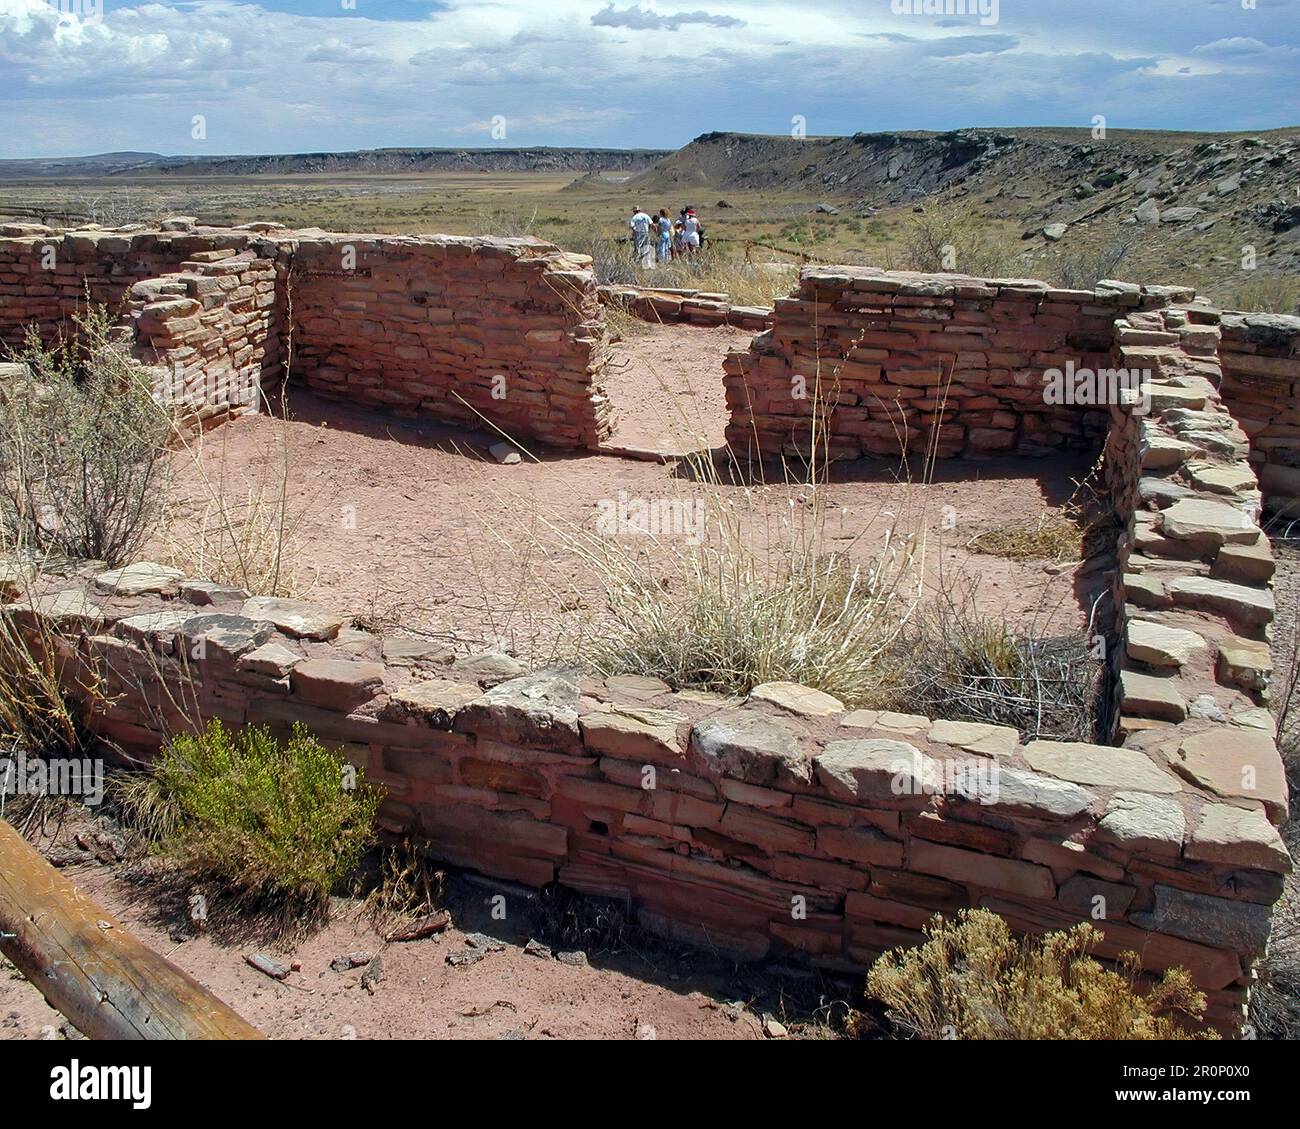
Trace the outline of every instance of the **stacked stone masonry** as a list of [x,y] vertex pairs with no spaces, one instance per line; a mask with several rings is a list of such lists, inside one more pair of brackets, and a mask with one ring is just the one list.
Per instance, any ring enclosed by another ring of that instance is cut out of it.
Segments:
[[437,236],[389,237],[286,230],[274,224],[254,224],[242,229],[203,228],[182,217],[153,230],[55,232],[32,224],[0,227],[0,343],[17,348],[33,324],[47,342],[66,332],[71,317],[88,302],[103,304],[131,325],[137,356],[170,372],[162,386],[205,416],[245,409],[257,400],[255,385],[289,374],[324,396],[568,448],[595,448],[611,431],[611,412],[600,380],[607,359],[603,315],[589,260],[536,240]]
[[729,446],[755,459],[808,454],[814,432],[830,458],[897,457],[904,452],[949,457],[1017,453],[1034,456],[1070,447],[1098,450],[1108,425],[1105,404],[1053,404],[1045,401],[1043,376],[1051,368],[1096,369],[1110,364],[1115,319],[1130,309],[1167,304],[1173,298],[1191,299],[1191,290],[1105,282],[1092,291],[1055,289],[1033,280],[984,280],[955,275],[919,275],[852,267],[805,268],[794,295],[777,301],[773,329],[756,337],[748,351],[734,351],[725,359]]
[[[107,573],[92,565],[56,573],[0,562],[0,593],[36,648],[53,635],[70,692],[99,680],[106,695],[88,707],[93,730],[119,755],[147,759],[194,714],[284,731],[301,721],[386,788],[385,827],[425,835],[446,860],[503,880],[623,899],[651,929],[749,959],[790,952],[831,968],[862,970],[883,949],[917,942],[931,914],[984,905],[1030,933],[1090,921],[1103,932],[1102,956],[1136,950],[1149,972],[1182,965],[1210,997],[1212,1022],[1234,1033],[1291,862],[1279,833],[1289,801],[1269,703],[1274,559],[1260,526],[1263,499],[1255,473],[1288,447],[1251,448],[1294,404],[1263,397],[1242,374],[1291,346],[1176,289],[1104,284],[1094,292],[1056,291],[1039,284],[811,268],[751,350],[726,361],[732,443],[800,450],[812,416],[789,392],[801,377],[813,393],[819,373],[834,453],[897,455],[900,420],[910,448],[947,455],[1100,447],[1119,536],[1111,620],[1104,625],[1114,693],[1113,746],[1029,741],[1007,728],[846,709],[823,693],[783,684],[760,687],[740,702],[639,678],[593,679],[572,671],[529,672],[507,655],[460,656],[438,644],[358,633],[325,608],[225,589],[149,563]],[[498,362],[539,383],[567,373],[592,413],[567,439],[581,446],[600,433],[598,296],[583,263],[532,242],[354,237],[358,273],[338,279],[347,237],[251,230],[243,234],[138,233],[139,247],[94,268],[98,286],[120,286],[141,359],[177,374],[182,394],[220,370],[248,377],[286,348],[335,374],[334,395],[412,410],[450,413],[436,378],[417,385],[421,358],[369,367],[365,312],[378,302],[425,351],[425,365],[453,364],[429,347],[467,326],[462,363],[470,389]],[[1145,398],[1116,404],[1049,404],[1043,370],[1066,364],[1150,372]],[[21,296],[27,273],[0,269],[0,320],[64,316],[76,294]],[[513,303],[541,327],[535,345],[492,323]],[[0,240],[0,255],[20,256],[38,234]],[[548,345],[555,369],[516,356]],[[546,295],[569,287],[563,313]],[[127,267],[153,255],[144,278]]]
[[614,305],[642,320],[655,324],[683,323],[704,326],[728,326],[759,331],[771,328],[774,318],[773,309],[765,307],[736,305],[727,294],[679,288],[658,288],[623,285],[599,286],[600,300],[607,305]]
[[[382,817],[387,830],[417,832],[451,863],[535,888],[557,881],[574,890],[629,903],[647,928],[748,960],[789,953],[830,968],[861,971],[883,949],[917,943],[931,914],[984,905],[1031,933],[1091,920],[1102,932],[1101,956],[1138,951],[1148,972],[1185,966],[1211,999],[1213,1022],[1235,1032],[1290,860],[1277,830],[1288,806],[1278,751],[1249,691],[1226,690],[1224,719],[1207,715],[1135,726],[1125,747],[1022,741],[1014,729],[844,708],[826,694],[782,683],[759,687],[744,701],[670,688],[640,676],[597,680],[569,671],[529,672],[505,654],[458,656],[441,644],[371,635],[345,627],[341,616],[300,601],[253,597],[147,563],[107,572],[89,566],[60,575],[3,569],[7,606],[39,649],[53,631],[68,688],[98,683],[103,692],[89,712],[92,728],[116,754],[145,762],[193,713],[237,725],[265,724],[281,734],[300,721],[388,790]],[[1180,636],[1129,634],[1130,651],[1175,682],[1205,678],[1216,648],[1237,636],[1252,642],[1260,630],[1223,622],[1216,602],[1209,609],[1179,605],[1140,617],[1205,639],[1201,653]],[[1193,657],[1172,673],[1164,654]]]
[[1224,313],[1217,323],[1221,332],[1220,353],[1224,376],[1222,394],[1238,422],[1251,440],[1251,459],[1258,469],[1266,510],[1284,520],[1300,519],[1300,316]]

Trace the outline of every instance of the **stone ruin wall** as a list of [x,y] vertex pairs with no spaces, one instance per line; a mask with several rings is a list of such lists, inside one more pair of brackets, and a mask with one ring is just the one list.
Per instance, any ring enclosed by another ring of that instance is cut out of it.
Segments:
[[479,428],[486,421],[503,432],[566,448],[595,448],[611,431],[610,407],[598,383],[605,363],[604,318],[587,257],[567,254],[537,240],[424,236],[411,238],[337,235],[295,239],[281,246],[279,259],[290,289],[295,363],[310,390],[331,398]]
[[[32,576],[10,570],[3,584],[13,612],[30,631],[39,619],[54,632],[69,687],[100,678],[105,695],[89,718],[94,730],[123,755],[147,762],[190,711],[236,725],[264,724],[283,735],[299,721],[388,790],[381,821],[387,832],[416,832],[450,863],[534,889],[555,881],[586,895],[618,899],[650,930],[747,960],[789,954],[835,970],[862,972],[882,949],[918,943],[931,914],[982,905],[1031,933],[1091,921],[1104,933],[1099,955],[1139,952],[1148,971],[1185,966],[1211,1001],[1211,1020],[1230,1033],[1240,1029],[1252,965],[1265,948],[1271,913],[1291,864],[1276,827],[1287,813],[1280,759],[1248,692],[1225,715],[1138,726],[1128,747],[1030,741],[1008,728],[845,708],[830,696],[782,683],[758,688],[744,701],[671,688],[645,677],[597,679],[571,671],[529,672],[504,654],[458,656],[444,645],[361,633],[327,610],[297,601],[256,598],[144,563],[123,570]],[[1189,696],[1205,679],[1212,649],[1173,671],[1164,655],[1188,653],[1177,638],[1129,635],[1130,666],[1151,663]],[[1208,642],[1229,626],[1201,608],[1175,607],[1162,619],[1194,627]],[[1260,771],[1248,790],[1237,769],[1248,761]]]
[[[724,361],[730,449],[752,459],[807,455],[814,418],[826,453],[835,458],[888,457],[932,451],[939,458],[1015,454],[1035,456],[1066,448],[1100,451],[1110,425],[1105,407],[1045,404],[1043,374],[1049,368],[1116,368],[1115,324],[1131,311],[1148,311],[1194,300],[1191,288],[1103,282],[1092,291],[1056,289],[1038,281],[913,274],[854,267],[806,267],[792,296],[778,301],[768,326],[746,350],[734,350]],[[1218,389],[1250,440],[1250,460],[1258,471],[1268,513],[1300,518],[1300,317],[1216,311],[1198,299],[1192,317],[1213,333],[1208,351],[1222,360]],[[646,294],[631,309],[652,320],[667,299]]]
[[594,448],[611,430],[610,408],[600,381],[606,359],[603,314],[588,260],[533,239],[350,236],[256,224],[246,229],[198,228],[181,219],[170,230],[51,232],[30,224],[0,227],[0,344],[17,348],[32,323],[48,343],[88,301],[105,304],[130,326],[135,356],[160,368],[159,386],[206,418],[253,408],[262,390],[286,372],[323,396],[456,425],[482,427],[561,448]]
[[1220,322],[1221,333],[1220,356],[1224,369],[1223,395],[1251,441],[1252,461],[1258,469],[1266,508],[1284,523],[1300,518],[1300,317],[1259,314],[1223,313]]
[[944,458],[1001,454],[1041,455],[1069,447],[1099,450],[1109,422],[1104,407],[1045,404],[1043,371],[1073,361],[1077,367],[1095,369],[1111,364],[1115,320],[1127,310],[1193,296],[1190,290],[1105,283],[1094,291],[1056,289],[1033,280],[988,280],[949,275],[921,275],[851,267],[805,268],[795,293],[777,302],[772,330],[757,336],[749,349],[729,353],[724,366],[730,421],[726,437],[732,449],[755,459],[806,454],[815,425],[830,458],[898,457],[901,451]]
[[[1137,951],[1150,971],[1181,965],[1210,996],[1212,1022],[1234,1033],[1290,862],[1277,829],[1287,816],[1287,788],[1267,706],[1273,558],[1258,523],[1261,501],[1241,409],[1241,355],[1271,357],[1277,343],[1236,348],[1234,318],[1179,301],[1183,292],[1119,287],[1072,295],[1039,286],[842,271],[806,271],[800,295],[777,310],[775,329],[727,361],[728,397],[744,431],[798,447],[804,418],[787,410],[792,375],[815,377],[815,354],[840,349],[835,452],[898,454],[885,404],[902,402],[918,435],[939,420],[927,389],[934,372],[953,372],[939,453],[1041,452],[1102,443],[1119,534],[1106,648],[1113,679],[1115,746],[1031,741],[1009,729],[845,708],[825,695],[786,685],[762,686],[741,702],[630,677],[598,681],[567,670],[529,673],[506,655],[456,656],[446,647],[352,631],[327,610],[216,587],[155,566],[51,575],[0,568],[0,588],[22,623],[53,628],[70,687],[96,672],[109,694],[90,721],[121,754],[148,759],[190,710],[237,725],[303,722],[386,788],[385,829],[420,833],[449,862],[534,888],[556,880],[579,892],[624,900],[648,928],[749,959],[792,952],[827,967],[862,971],[881,950],[918,941],[930,914],[984,905],[1027,932],[1091,921],[1104,933],[1101,956]],[[287,270],[337,253],[335,237],[258,239],[205,262],[188,244],[172,278],[144,287],[126,271],[139,346],[165,361],[201,343],[192,319],[219,329],[250,313],[256,335],[357,359],[364,374],[364,351],[334,326],[311,327],[331,290],[305,283],[292,334],[257,314],[273,269],[277,311]],[[1044,409],[1041,370],[1067,353],[1078,362],[1152,370],[1151,414],[1123,406]],[[559,260],[523,268],[529,249],[501,269],[582,274]],[[1291,407],[1281,398],[1251,418],[1270,427]],[[249,362],[234,331],[213,354]],[[963,797],[952,780],[992,783],[981,799]]]

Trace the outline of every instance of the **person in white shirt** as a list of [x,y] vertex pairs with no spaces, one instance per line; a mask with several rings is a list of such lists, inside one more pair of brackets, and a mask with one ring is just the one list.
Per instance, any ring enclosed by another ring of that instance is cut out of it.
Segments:
[[638,206],[633,211],[629,226],[632,233],[634,257],[643,269],[651,269],[654,265],[654,251],[650,235],[652,223],[651,216]]
[[693,209],[689,208],[684,211],[683,218],[683,225],[688,255],[694,257],[698,252],[701,245],[700,228],[700,223]]

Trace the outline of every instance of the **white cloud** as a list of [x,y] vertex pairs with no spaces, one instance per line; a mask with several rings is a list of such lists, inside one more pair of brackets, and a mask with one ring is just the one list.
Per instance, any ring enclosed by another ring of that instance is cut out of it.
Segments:
[[[710,129],[783,133],[795,113],[806,116],[812,133],[991,125],[1087,123],[1097,112],[1150,128],[1266,128],[1300,121],[1300,93],[1294,80],[1300,1],[1271,0],[1268,9],[1244,15],[1239,5],[1179,0],[1037,0],[1003,4],[996,28],[890,15],[888,3],[856,0],[638,0],[448,0],[366,14],[367,0],[351,12],[323,3],[305,16],[302,0],[186,0],[182,3],[106,0],[102,21],[62,16],[45,0],[0,0],[0,154],[16,156],[126,149],[218,153],[282,151],[492,142],[488,124],[499,114],[511,122],[508,144],[678,145]],[[190,117],[208,117],[208,142],[190,139]]]

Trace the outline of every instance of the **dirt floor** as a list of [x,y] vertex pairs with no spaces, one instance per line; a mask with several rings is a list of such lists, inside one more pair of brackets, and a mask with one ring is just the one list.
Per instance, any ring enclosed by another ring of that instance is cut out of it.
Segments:
[[[826,1038],[849,1004],[862,1005],[860,978],[825,979],[806,970],[772,965],[745,967],[702,953],[670,946],[619,922],[597,936],[589,931],[595,916],[576,917],[532,892],[462,876],[451,877],[443,902],[453,923],[437,935],[406,943],[386,943],[359,901],[335,899],[330,925],[293,941],[269,939],[259,923],[229,918],[198,935],[187,924],[185,890],[151,878],[158,870],[148,860],[68,866],[64,873],[138,939],[188,972],[267,1036],[278,1039],[669,1039],[752,1040],[776,1037]],[[7,961],[0,957],[0,1039],[77,1038],[77,1033]],[[97,826],[77,807],[58,835],[40,840],[43,851],[57,853]],[[281,982],[253,968],[245,957],[262,953],[295,970]],[[340,972],[331,965],[351,953],[380,958]],[[551,952],[534,955],[539,938]],[[494,919],[494,906],[504,906],[504,920]],[[784,1029],[771,1027],[768,1018],[783,1020]],[[366,987],[367,970],[377,981]]]
[[[982,611],[1042,630],[1076,631],[1085,620],[1087,581],[1048,561],[1013,562],[972,552],[965,546],[980,531],[1066,502],[1089,469],[1085,457],[942,463],[929,486],[906,481],[897,466],[883,460],[836,465],[814,508],[808,487],[729,481],[734,468],[722,467],[718,484],[701,483],[678,461],[666,465],[598,454],[541,452],[514,466],[499,465],[485,453],[490,438],[329,402],[292,387],[285,417],[246,417],[210,431],[192,451],[176,455],[170,530],[149,551],[190,571],[212,571],[196,554],[197,529],[219,530],[223,513],[251,515],[254,526],[274,511],[284,477],[291,569],[285,571],[295,594],[384,624],[453,639],[466,648],[504,648],[533,663],[571,654],[601,625],[606,590],[580,550],[593,547],[600,508],[625,502],[698,501],[706,506],[712,531],[734,517],[746,544],[762,555],[790,536],[815,537],[818,552],[843,554],[863,566],[878,558],[888,530],[904,534],[929,591],[961,574],[975,584]],[[681,440],[684,427],[698,427],[708,444],[720,441],[724,421],[720,362],[727,346],[746,337],[733,331],[667,326],[631,336],[617,347],[620,364],[609,385],[623,424],[617,440]],[[620,538],[668,581],[685,548],[682,539],[633,534]]]
[[616,429],[611,445],[688,453],[712,450],[723,446],[727,416],[721,364],[727,350],[747,347],[753,333],[728,327],[656,326],[632,321],[626,337],[614,346],[612,359],[604,380],[616,412]]

